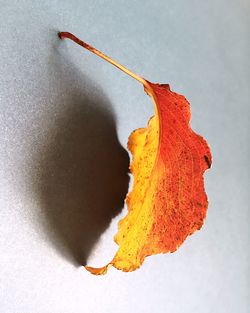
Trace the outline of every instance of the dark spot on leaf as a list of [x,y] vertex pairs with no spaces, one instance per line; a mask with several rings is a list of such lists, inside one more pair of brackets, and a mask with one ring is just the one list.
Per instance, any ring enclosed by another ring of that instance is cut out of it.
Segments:
[[207,157],[209,156],[205,155],[204,158],[207,164],[208,168],[212,167],[211,166],[211,160]]

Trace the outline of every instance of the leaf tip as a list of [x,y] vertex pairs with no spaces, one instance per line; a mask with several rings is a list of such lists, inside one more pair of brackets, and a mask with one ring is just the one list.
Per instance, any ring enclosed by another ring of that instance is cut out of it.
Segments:
[[108,270],[112,265],[111,263],[107,264],[106,266],[98,268],[88,266],[84,266],[87,271],[94,275],[102,275],[106,274]]

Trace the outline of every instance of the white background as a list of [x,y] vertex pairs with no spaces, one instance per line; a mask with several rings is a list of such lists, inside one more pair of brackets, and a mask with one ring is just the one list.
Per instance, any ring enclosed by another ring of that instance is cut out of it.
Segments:
[[[249,85],[250,81],[249,52],[249,23],[250,4],[248,0],[176,1],[164,0],[144,1],[124,1],[120,0],[100,1],[40,1],[0,1],[0,108],[1,112],[0,195],[0,312],[7,313],[131,312],[142,313],[156,312],[249,313],[249,245],[249,175]],[[153,106],[140,84],[100,59],[70,42],[60,42],[56,34],[58,30],[72,32],[152,82],[169,83],[174,91],[184,94],[191,103],[193,129],[205,137],[211,146],[214,161],[212,169],[205,175],[206,190],[210,201],[206,222],[202,230],[189,237],[176,253],[149,257],[140,269],[131,273],[124,273],[112,268],[106,276],[94,277],[78,265],[87,258],[90,265],[105,265],[117,250],[112,238],[117,230],[117,221],[126,214],[126,208],[120,213],[124,190],[127,185],[126,170],[127,154],[125,150],[128,136],[132,130],[145,126],[153,111]]]

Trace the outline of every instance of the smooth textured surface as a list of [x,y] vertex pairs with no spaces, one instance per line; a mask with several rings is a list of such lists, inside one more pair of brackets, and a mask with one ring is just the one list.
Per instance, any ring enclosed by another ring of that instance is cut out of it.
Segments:
[[[1,53],[0,102],[1,109],[0,230],[1,263],[0,272],[0,300],[1,312],[47,313],[90,312],[169,312],[173,313],[194,312],[247,313],[249,309],[249,250],[250,242],[249,225],[250,221],[248,188],[249,184],[249,81],[250,77],[249,60],[249,2],[244,0],[182,1],[29,1],[0,2],[0,49]],[[186,96],[192,105],[192,127],[210,143],[214,161],[212,169],[205,176],[206,188],[210,202],[207,218],[203,229],[190,237],[176,253],[149,258],[140,270],[127,274],[111,269],[108,276],[94,277],[77,264],[87,261],[98,267],[109,260],[117,249],[112,238],[117,230],[117,222],[126,211],[121,212],[123,196],[126,192],[128,181],[126,171],[128,156],[124,148],[131,131],[146,124],[153,111],[152,105],[139,84],[103,61],[69,42],[60,42],[56,35],[58,30],[70,31],[151,81],[170,84],[173,90]]]

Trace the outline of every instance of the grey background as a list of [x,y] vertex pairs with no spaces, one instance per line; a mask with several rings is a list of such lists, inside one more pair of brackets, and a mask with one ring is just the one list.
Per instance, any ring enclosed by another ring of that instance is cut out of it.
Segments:
[[[160,0],[148,1],[47,1],[0,1],[0,70],[1,139],[0,194],[0,240],[1,252],[0,281],[0,311],[6,313],[123,312],[154,312],[249,313],[249,243],[249,149],[249,87],[250,79],[249,56],[249,20],[250,2],[245,0],[179,1]],[[192,128],[204,136],[211,145],[214,160],[213,167],[205,176],[206,188],[210,202],[206,223],[202,229],[189,238],[176,253],[149,257],[139,270],[128,274],[112,269],[104,277],[94,277],[78,265],[87,261],[92,265],[103,265],[110,260],[116,250],[112,237],[117,232],[117,222],[126,212],[123,208],[123,198],[128,186],[126,141],[131,131],[146,124],[153,111],[152,103],[137,82],[93,55],[70,42],[60,42],[56,35],[58,30],[72,32],[152,82],[170,83],[172,89],[185,95],[192,105]]]

